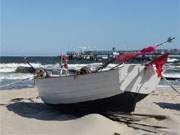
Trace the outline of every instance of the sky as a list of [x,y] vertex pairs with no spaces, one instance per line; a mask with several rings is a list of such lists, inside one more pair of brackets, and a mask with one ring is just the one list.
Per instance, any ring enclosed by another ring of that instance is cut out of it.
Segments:
[[57,56],[57,55],[67,51],[76,51],[83,47],[87,47],[91,50],[111,50],[113,46],[118,50],[125,50],[129,49],[134,50],[141,49],[148,45],[164,41],[170,36],[175,36],[176,40],[172,43],[160,48],[164,49],[167,48],[180,48],[179,40],[180,38],[179,34],[180,30],[180,4],[179,0],[0,0],[1,2],[1,18],[0,39],[1,43],[0,50],[1,55],[6,56]]

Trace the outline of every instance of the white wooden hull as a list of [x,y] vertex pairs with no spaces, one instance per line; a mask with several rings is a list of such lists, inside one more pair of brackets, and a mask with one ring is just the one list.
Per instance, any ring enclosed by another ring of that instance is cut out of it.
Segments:
[[114,96],[122,94],[125,92],[129,92],[143,94],[148,94],[152,92],[156,87],[159,82],[160,81],[155,72],[153,67],[149,66],[146,67],[142,65],[138,64],[125,64],[123,67],[113,70],[90,74],[73,76],[61,77],[38,79],[36,81],[37,90],[38,90],[40,96],[45,103],[52,104],[69,104],[80,103],[89,101],[93,101],[101,99],[109,98]]

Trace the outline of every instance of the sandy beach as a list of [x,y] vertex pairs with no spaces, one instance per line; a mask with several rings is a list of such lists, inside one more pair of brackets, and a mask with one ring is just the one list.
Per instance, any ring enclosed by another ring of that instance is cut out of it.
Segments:
[[[35,88],[29,88],[17,90],[0,90],[0,134],[3,135],[68,135],[138,135],[150,135],[154,134],[165,135],[180,135],[180,96],[168,86],[159,86],[156,91],[137,104],[135,111],[129,116],[132,117],[132,123],[131,121],[127,123],[127,121],[123,122],[124,118],[120,115],[115,117],[111,119],[107,116],[104,116],[100,114],[89,114],[79,117],[71,115],[64,114],[59,111],[61,110],[56,110],[44,104],[38,96],[38,94]],[[137,114],[148,114],[148,116],[137,116]],[[180,91],[180,87],[177,87],[178,91]],[[155,117],[156,115],[162,117]]]

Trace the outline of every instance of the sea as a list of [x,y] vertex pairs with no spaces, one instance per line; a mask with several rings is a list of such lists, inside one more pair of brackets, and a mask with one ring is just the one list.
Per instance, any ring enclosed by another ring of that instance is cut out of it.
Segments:
[[[8,89],[12,90],[14,89],[29,88],[34,87],[33,74],[27,73],[22,73],[16,72],[16,69],[21,66],[22,67],[29,67],[29,65],[25,62],[24,57],[18,57],[6,56],[8,57],[3,56],[1,57],[0,58],[0,90],[4,90]],[[59,63],[59,59],[58,57],[48,56],[44,56],[40,57],[31,56],[26,58],[28,59],[28,60],[34,68],[44,68],[48,70],[56,71],[61,68],[60,67]],[[162,80],[159,85],[169,85],[180,86],[180,58],[176,58],[175,57],[176,61],[169,59],[169,62],[165,65],[165,69],[164,76],[177,78],[178,79],[168,80],[169,81]],[[88,66],[91,68],[96,68],[99,64],[100,66],[101,62],[86,61],[78,60],[70,60],[68,66],[72,69],[79,69],[84,66]],[[108,68],[110,68],[114,66],[113,64],[110,64]]]

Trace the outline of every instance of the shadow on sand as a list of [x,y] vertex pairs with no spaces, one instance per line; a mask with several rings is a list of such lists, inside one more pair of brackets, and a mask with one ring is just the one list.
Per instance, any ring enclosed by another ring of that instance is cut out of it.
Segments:
[[[97,113],[104,116],[108,117],[109,115],[109,111],[108,111],[97,109],[98,107],[96,106],[92,108],[88,106],[82,106],[74,107],[72,106],[64,107],[48,105],[41,102],[34,102],[34,100],[30,98],[26,99],[22,98],[15,98],[17,99],[12,99],[10,103],[6,105],[7,109],[21,116],[28,118],[32,118],[40,120],[60,120],[62,121],[75,119],[92,113]],[[111,110],[114,110],[118,112],[118,113],[122,113],[119,111],[123,108],[115,108],[111,107]]]
[[[47,121],[63,121],[72,120],[91,113],[97,113],[96,111],[94,112],[83,111],[83,114],[78,112],[76,111],[78,110],[72,110],[67,113],[63,112],[65,110],[61,110],[47,105],[43,103],[40,103],[19,101],[17,102],[12,102],[6,106],[8,110],[13,112],[23,117],[34,119],[42,120]],[[114,115],[113,112],[108,113],[106,112],[100,112],[99,114],[104,116],[114,121],[121,122],[125,123],[129,127],[136,129],[141,130],[148,133],[157,133],[161,131],[159,129],[163,128],[164,129],[168,127],[159,126],[148,124],[142,124],[141,121],[142,121],[146,118],[153,118],[151,117],[158,119],[162,117],[158,115],[157,116],[149,115],[144,115],[134,114],[134,117],[133,115],[121,114],[117,112],[116,111]],[[165,119],[167,118],[163,118],[163,120]]]
[[170,109],[180,111],[180,104],[178,103],[169,103],[161,102],[157,102],[159,103],[154,103],[156,104],[162,108],[165,109]]
[[79,117],[76,115],[71,115],[74,113],[70,114],[72,113],[67,114],[63,113],[59,110],[53,108],[43,103],[39,103],[23,102],[13,102],[15,103],[10,103],[10,104],[6,106],[9,111],[12,111],[17,114],[24,117],[37,119],[40,120],[62,120],[62,121],[75,119]]

